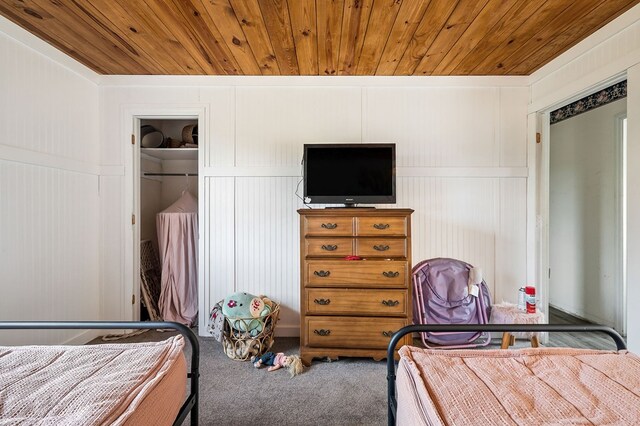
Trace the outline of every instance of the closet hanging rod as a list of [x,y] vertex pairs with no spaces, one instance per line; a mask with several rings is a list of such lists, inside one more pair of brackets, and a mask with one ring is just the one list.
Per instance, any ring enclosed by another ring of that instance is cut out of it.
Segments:
[[193,176],[198,176],[198,174],[196,173],[143,173],[144,176],[188,176],[186,177]]

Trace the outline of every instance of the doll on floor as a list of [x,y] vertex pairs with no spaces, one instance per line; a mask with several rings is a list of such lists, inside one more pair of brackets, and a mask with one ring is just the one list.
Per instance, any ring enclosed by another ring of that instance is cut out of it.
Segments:
[[263,366],[269,366],[268,371],[274,371],[279,369],[282,367],[288,367],[291,378],[303,372],[303,365],[299,356],[295,355],[286,356],[284,353],[279,353],[267,352],[259,357],[252,356],[251,359],[255,368],[260,368]]

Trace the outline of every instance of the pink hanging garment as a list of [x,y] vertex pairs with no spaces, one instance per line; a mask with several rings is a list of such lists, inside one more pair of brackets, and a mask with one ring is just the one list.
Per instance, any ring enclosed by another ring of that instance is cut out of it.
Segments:
[[197,211],[197,199],[186,190],[179,199],[165,210],[157,214],[156,220],[161,268],[161,290],[159,305],[162,317],[166,321],[175,321],[189,326],[194,325],[198,314],[197,262],[198,234]]

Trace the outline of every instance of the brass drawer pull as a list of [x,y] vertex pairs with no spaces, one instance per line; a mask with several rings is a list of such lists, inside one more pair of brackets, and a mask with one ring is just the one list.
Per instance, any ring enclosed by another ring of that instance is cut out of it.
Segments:
[[373,246],[374,250],[379,251],[386,251],[390,249],[390,246],[388,245],[375,245]]
[[314,303],[321,305],[329,305],[330,303],[330,299],[314,299]]
[[331,332],[330,330],[320,329],[321,330],[316,329],[315,328],[314,333],[320,336],[329,336]]
[[335,229],[339,226],[338,225],[337,223],[322,223],[321,226],[322,228],[327,229]]
[[389,224],[385,224],[379,223],[381,224],[375,224],[372,226],[376,229],[381,230],[387,229],[391,226]]
[[339,247],[336,245],[324,245],[324,244],[320,247],[324,250],[329,251],[334,251]]
[[382,331],[382,334],[386,337],[392,337],[395,333],[396,332],[390,331]]
[[328,277],[330,275],[330,271],[327,271],[321,270],[319,271],[314,271],[314,275],[318,276],[319,277]]
[[382,304],[389,307],[393,307],[399,305],[400,302],[397,300],[384,300],[383,299]]
[[384,271],[383,270],[382,275],[388,278],[394,278],[399,276],[399,272],[389,271]]

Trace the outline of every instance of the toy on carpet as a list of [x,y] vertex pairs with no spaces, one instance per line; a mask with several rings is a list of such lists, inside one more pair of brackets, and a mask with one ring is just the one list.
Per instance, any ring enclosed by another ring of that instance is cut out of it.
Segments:
[[299,356],[295,355],[286,356],[284,353],[279,353],[268,352],[258,357],[252,356],[251,359],[255,368],[260,368],[263,366],[269,366],[268,371],[274,371],[279,369],[282,367],[287,367],[292,378],[293,377],[301,373],[304,368],[301,360]]

